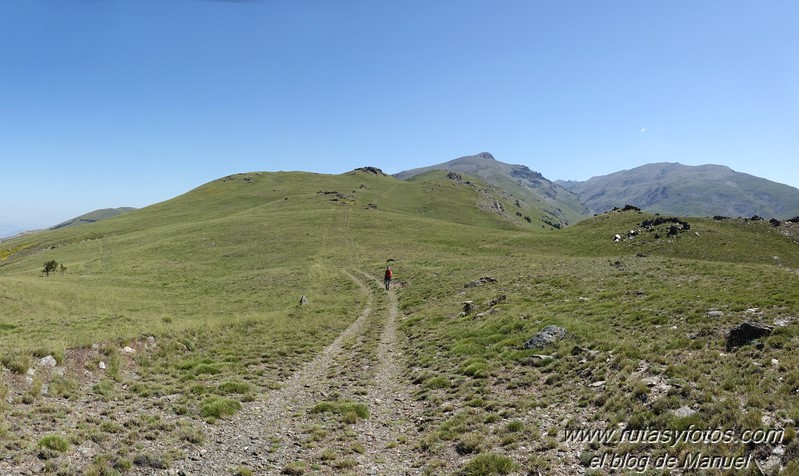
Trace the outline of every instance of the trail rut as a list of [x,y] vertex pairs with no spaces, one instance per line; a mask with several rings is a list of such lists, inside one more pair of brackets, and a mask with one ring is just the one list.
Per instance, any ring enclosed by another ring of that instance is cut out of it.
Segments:
[[[394,292],[382,292],[380,281],[362,270],[345,273],[366,295],[366,304],[356,320],[328,346],[274,390],[247,404],[231,419],[203,425],[207,436],[206,443],[163,474],[216,475],[234,474],[240,468],[250,469],[255,475],[279,474],[296,470],[314,474],[401,475],[422,474],[412,448],[416,417],[421,414],[420,403],[413,400],[410,387],[403,373],[401,336],[397,329],[397,297]],[[311,412],[316,404],[331,401],[343,401],[365,404],[370,416],[351,421],[334,414]]]

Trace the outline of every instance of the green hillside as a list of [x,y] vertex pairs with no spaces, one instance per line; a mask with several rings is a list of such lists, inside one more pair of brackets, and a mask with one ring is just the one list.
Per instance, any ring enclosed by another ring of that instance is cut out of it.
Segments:
[[[606,474],[610,468],[592,465],[593,458],[612,453],[684,459],[701,451],[719,456],[748,456],[782,474],[796,474],[799,373],[799,231],[796,224],[691,218],[645,226],[660,217],[634,211],[605,213],[558,231],[519,219],[514,202],[477,178],[432,171],[405,181],[366,170],[334,176],[306,173],[246,173],[221,178],[168,201],[95,223],[39,233],[0,243],[0,472],[35,467],[54,474],[140,474],[165,469],[210,468],[207,456],[232,436],[217,432],[274,403],[261,399],[280,389],[294,389],[290,376],[320,355],[325,389],[308,393],[312,403],[288,413],[299,422],[290,434],[247,439],[248,462],[223,462],[224,474],[374,474],[375,459],[405,458],[413,474]],[[619,428],[636,429],[771,429],[784,432],[782,443],[638,444],[570,440],[566,430]],[[401,365],[393,384],[401,386],[404,413],[383,422],[386,359]],[[746,320],[769,324],[772,334],[728,349],[726,333]],[[396,305],[400,352],[387,352],[378,316],[390,316]],[[564,340],[532,350],[524,344],[547,324],[565,328]],[[388,294],[377,284],[387,263],[394,267],[395,285]],[[50,259],[67,268],[45,276],[41,268]],[[392,428],[410,428],[385,442],[380,435]],[[748,468],[727,474],[756,474],[754,462]]]

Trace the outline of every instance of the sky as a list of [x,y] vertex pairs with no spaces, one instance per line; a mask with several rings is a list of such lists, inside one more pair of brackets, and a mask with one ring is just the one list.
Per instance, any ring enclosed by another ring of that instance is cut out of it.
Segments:
[[0,5],[0,234],[46,227],[99,208],[130,206],[139,208],[174,197],[214,179],[238,172],[292,170],[339,174],[368,164],[393,173],[487,151],[503,162],[526,165],[551,180],[582,180],[654,162],[727,165],[733,169],[799,188],[799,1],[711,0],[627,1],[447,0],[1,0]]

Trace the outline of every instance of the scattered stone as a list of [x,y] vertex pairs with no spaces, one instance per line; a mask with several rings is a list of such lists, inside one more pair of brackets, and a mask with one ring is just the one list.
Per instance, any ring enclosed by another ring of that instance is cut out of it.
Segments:
[[726,341],[728,350],[745,345],[757,339],[771,334],[773,327],[756,321],[747,321],[735,327],[729,331]]
[[103,361],[99,362],[98,366],[101,370],[105,370],[107,368],[107,364]]
[[715,318],[722,317],[724,316],[724,312],[716,309],[709,309],[707,313],[707,317],[711,317]]
[[494,283],[498,280],[490,276],[485,276],[476,280],[465,284],[464,287],[468,288],[469,287],[478,287],[488,283]]
[[122,348],[122,352],[126,354],[132,354],[136,352],[135,349],[132,348],[128,346],[124,346],[126,347]]
[[306,305],[310,302],[309,301],[307,297],[303,295],[300,300],[299,303],[301,305]]
[[605,381],[603,380],[599,380],[601,381],[592,382],[594,383],[589,384],[589,387],[596,388],[600,388],[605,386]]
[[500,303],[505,301],[507,298],[507,296],[503,294],[501,295],[496,297],[488,302],[488,306],[491,307],[495,306]]
[[527,349],[536,349],[541,348],[561,340],[566,336],[567,332],[564,328],[552,325],[544,327],[544,328],[525,343],[524,347]]
[[368,210],[369,209],[377,210],[379,206],[373,203],[369,203],[367,206]]

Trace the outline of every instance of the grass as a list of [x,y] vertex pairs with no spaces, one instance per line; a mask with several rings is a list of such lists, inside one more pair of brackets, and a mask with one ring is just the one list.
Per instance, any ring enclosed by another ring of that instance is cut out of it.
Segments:
[[[799,419],[799,359],[793,351],[798,343],[799,287],[797,242],[764,223],[689,219],[691,230],[671,238],[644,231],[634,239],[613,243],[613,235],[638,228],[649,215],[632,212],[604,214],[556,232],[540,232],[538,224],[517,226],[476,206],[481,194],[434,173],[408,183],[361,173],[336,176],[282,173],[241,175],[214,181],[176,199],[102,222],[28,236],[0,244],[0,362],[14,376],[0,385],[0,413],[12,420],[2,428],[24,428],[13,436],[17,453],[30,454],[44,436],[25,426],[24,414],[57,432],[77,426],[77,415],[47,410],[88,397],[104,407],[135,409],[140,418],[128,419],[112,411],[83,422],[76,439],[95,437],[107,452],[139,466],[167,464],[171,457],[129,449],[142,442],[165,439],[171,447],[184,450],[203,442],[203,434],[186,430],[202,420],[215,421],[232,415],[247,401],[279,384],[344,330],[365,306],[363,295],[343,271],[360,268],[379,275],[387,259],[394,259],[401,334],[409,339],[401,358],[424,411],[407,446],[435,473],[492,474],[581,463],[578,452],[559,460],[564,426],[681,428],[696,422],[706,426],[739,429],[749,425]],[[358,448],[357,438],[343,433],[368,417],[369,371],[364,371],[353,385],[361,393],[323,396],[311,410],[319,418],[321,441],[310,442],[308,462],[349,465],[344,448]],[[727,352],[723,336],[733,325],[749,320],[788,320],[760,343]],[[523,343],[548,324],[567,328],[567,339],[542,349],[526,350]],[[354,362],[339,362],[341,368],[373,366],[374,350],[352,341]],[[39,276],[42,264],[52,258],[69,267],[65,275]],[[38,368],[36,359],[54,354],[62,376]],[[672,412],[686,405],[699,413],[688,419],[675,418]],[[488,274],[497,280],[472,288],[464,285]],[[335,201],[319,191],[337,191],[351,197]],[[312,471],[303,461],[282,471]],[[464,301],[473,301],[474,313],[461,315]],[[37,371],[30,385],[24,380],[29,367]],[[337,448],[338,454],[323,453],[321,444]],[[711,309],[721,310],[724,316],[708,317]],[[310,304],[297,304],[304,294]],[[746,412],[732,402],[745,402]]]
[[354,423],[359,419],[365,419],[369,417],[369,411],[366,405],[351,401],[325,401],[317,403],[311,410],[311,413],[331,413],[342,416],[345,422],[350,423]]

